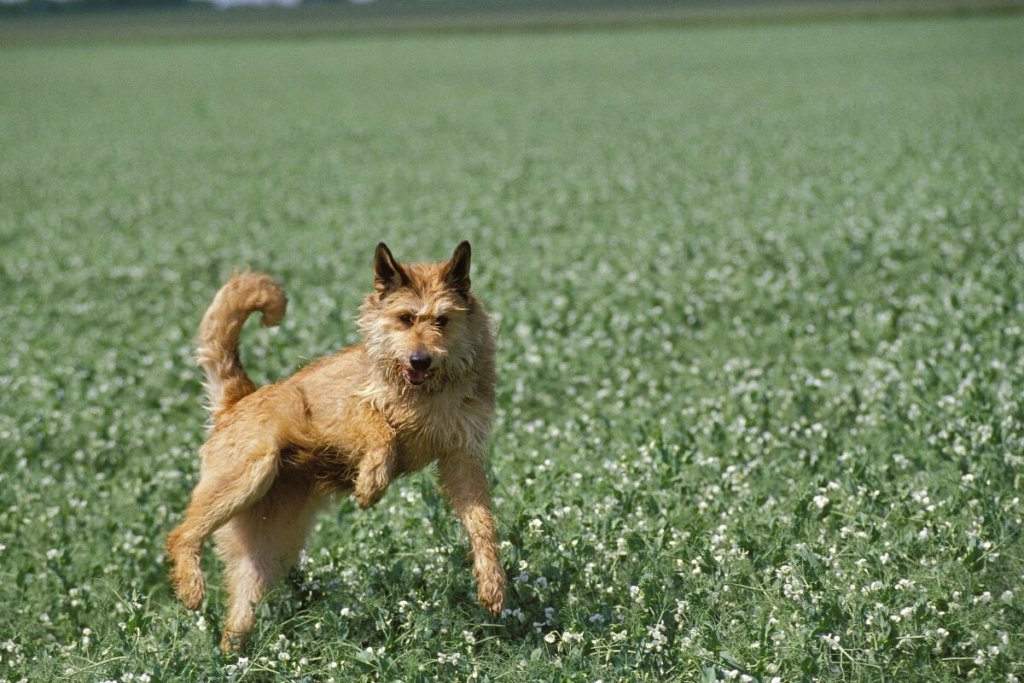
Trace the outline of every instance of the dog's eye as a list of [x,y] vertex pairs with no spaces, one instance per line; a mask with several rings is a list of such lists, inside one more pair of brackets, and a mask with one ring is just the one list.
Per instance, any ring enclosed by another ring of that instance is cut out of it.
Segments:
[[436,319],[436,323],[439,327],[443,328],[448,324],[449,320],[447,316],[442,315]]
[[399,317],[402,324],[407,327],[411,327],[413,325],[414,319],[411,314],[404,314]]

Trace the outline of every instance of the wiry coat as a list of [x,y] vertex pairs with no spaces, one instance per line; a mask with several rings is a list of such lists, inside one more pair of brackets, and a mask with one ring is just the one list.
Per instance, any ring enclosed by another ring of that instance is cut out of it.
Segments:
[[168,536],[172,580],[178,595],[190,610],[199,608],[205,590],[199,562],[203,541],[213,533],[225,564],[230,606],[221,644],[224,649],[238,649],[254,624],[253,606],[271,584],[298,559],[316,512],[336,493],[353,492],[361,508],[374,505],[394,478],[437,462],[440,483],[469,536],[480,603],[494,614],[501,612],[507,582],[500,561],[483,460],[494,407],[494,342],[491,321],[470,289],[468,243],[463,242],[448,262],[437,264],[399,264],[381,243],[374,261],[375,292],[366,297],[358,319],[364,342],[314,362],[287,379],[256,389],[238,358],[238,337],[247,316],[261,310],[266,326],[278,323],[287,306],[283,292],[267,275],[250,273],[235,276],[219,291],[200,325],[198,358],[207,375],[206,390],[213,421],[211,436],[201,449],[201,474],[183,523]]

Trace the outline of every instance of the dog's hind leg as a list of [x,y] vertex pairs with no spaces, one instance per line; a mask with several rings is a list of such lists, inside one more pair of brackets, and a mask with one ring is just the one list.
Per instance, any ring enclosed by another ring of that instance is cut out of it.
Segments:
[[250,507],[265,495],[277,477],[280,466],[281,451],[304,426],[306,407],[303,392],[285,386],[271,385],[260,390],[235,407],[232,412],[221,418],[213,434],[200,450],[201,458],[200,479],[194,491],[183,522],[169,534],[166,546],[169,558],[172,563],[171,579],[178,596],[188,609],[197,609],[203,600],[205,590],[200,563],[203,542],[215,531],[236,515]]
[[226,562],[225,575],[228,592],[228,612],[221,637],[221,649],[226,652],[241,650],[255,622],[254,606],[263,598],[267,590],[296,563],[311,529],[320,502],[310,497],[309,485],[299,480],[288,480],[286,475],[277,481],[265,497],[253,506],[236,516],[217,531],[215,536],[218,552]]
[[177,594],[188,609],[197,609],[202,602],[205,590],[200,564],[203,542],[216,530],[241,511],[249,507],[265,495],[277,475],[280,457],[276,435],[237,421],[226,429],[215,433],[201,449],[202,461],[200,477],[182,523],[168,535],[166,547],[172,564],[171,580]]

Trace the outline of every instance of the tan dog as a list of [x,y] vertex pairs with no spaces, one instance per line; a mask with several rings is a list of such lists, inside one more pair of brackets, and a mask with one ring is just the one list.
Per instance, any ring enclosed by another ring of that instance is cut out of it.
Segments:
[[312,363],[287,379],[255,389],[238,357],[238,339],[245,320],[253,311],[262,311],[264,325],[277,325],[287,308],[284,293],[267,275],[248,273],[232,277],[217,295],[200,324],[198,357],[207,375],[206,387],[213,420],[212,434],[201,449],[201,473],[183,522],[169,534],[166,545],[176,594],[189,609],[198,609],[206,593],[200,563],[203,542],[212,534],[226,566],[229,607],[221,643],[224,650],[240,649],[255,620],[253,608],[270,585],[296,562],[312,526],[314,515],[335,493],[352,491],[362,509],[377,503],[393,479],[437,461],[440,484],[469,537],[480,603],[494,615],[502,610],[507,581],[500,560],[483,459],[494,406],[494,341],[490,319],[470,289],[470,245],[463,241],[448,262],[437,264],[399,264],[383,242],[377,246],[374,262],[375,292],[366,297],[357,320],[365,341]]

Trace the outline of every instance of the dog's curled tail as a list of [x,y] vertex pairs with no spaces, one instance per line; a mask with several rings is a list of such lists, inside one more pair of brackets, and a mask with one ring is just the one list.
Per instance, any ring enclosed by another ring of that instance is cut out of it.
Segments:
[[229,407],[245,396],[255,391],[255,387],[242,366],[238,351],[240,333],[247,318],[256,310],[262,313],[261,323],[265,326],[273,326],[279,323],[286,311],[287,299],[283,291],[275,281],[266,274],[248,272],[232,276],[217,294],[204,316],[199,327],[197,358],[206,375],[205,388],[208,411],[213,415]]

